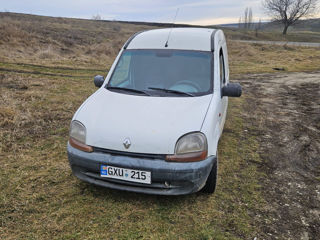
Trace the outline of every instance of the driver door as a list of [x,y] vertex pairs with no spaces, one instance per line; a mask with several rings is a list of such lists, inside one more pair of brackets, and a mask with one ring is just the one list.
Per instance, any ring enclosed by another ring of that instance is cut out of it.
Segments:
[[[224,55],[224,48],[222,47],[219,54],[219,71],[220,89],[221,91],[219,92],[222,92],[222,88],[227,84],[226,63]],[[222,94],[221,97],[221,104],[220,129],[220,133],[222,133],[226,117],[227,112],[228,98],[226,97],[222,97]]]

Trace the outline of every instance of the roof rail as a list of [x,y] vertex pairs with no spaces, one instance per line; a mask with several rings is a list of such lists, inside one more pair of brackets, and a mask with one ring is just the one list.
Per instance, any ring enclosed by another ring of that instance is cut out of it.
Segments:
[[123,49],[127,49],[127,48],[131,42],[135,37],[141,33],[148,31],[149,30],[142,30],[144,31],[140,31],[134,34],[128,39],[123,48]]

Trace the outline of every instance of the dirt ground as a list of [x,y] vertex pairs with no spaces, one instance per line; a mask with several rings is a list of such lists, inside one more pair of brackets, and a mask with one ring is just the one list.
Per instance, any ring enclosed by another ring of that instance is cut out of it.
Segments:
[[254,217],[261,222],[263,233],[256,238],[261,239],[320,239],[320,71],[311,73],[258,74],[240,77],[238,81],[242,84],[244,93],[247,97],[247,108],[244,114],[245,117],[255,130],[251,134],[255,135],[260,143],[260,154],[263,160],[259,167],[262,173],[261,178],[264,194],[267,204],[263,212]]

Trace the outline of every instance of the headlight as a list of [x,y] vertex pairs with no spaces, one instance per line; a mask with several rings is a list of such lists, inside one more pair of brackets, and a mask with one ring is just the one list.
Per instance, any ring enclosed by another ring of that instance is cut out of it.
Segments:
[[85,143],[86,139],[86,129],[83,124],[78,121],[72,121],[70,131],[70,137],[74,138],[76,140],[82,143]]
[[175,150],[175,154],[173,155],[168,155],[166,158],[167,161],[184,162],[188,162],[199,161],[204,160],[207,156],[207,142],[206,138],[204,134],[199,132],[195,132],[197,133],[191,133],[184,136],[179,139],[176,144]]
[[207,144],[206,137],[201,133],[191,133],[180,138],[177,143],[176,146],[175,150],[175,154],[182,154],[196,152],[200,152],[206,150],[207,150]]
[[86,129],[84,125],[78,121],[75,120],[71,122],[70,133],[70,137],[69,142],[71,146],[80,150],[88,152],[92,152],[93,151],[92,147],[85,144],[86,142]]

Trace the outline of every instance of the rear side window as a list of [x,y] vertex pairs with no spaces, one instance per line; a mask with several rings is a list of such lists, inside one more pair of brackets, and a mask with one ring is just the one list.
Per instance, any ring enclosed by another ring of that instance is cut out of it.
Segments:
[[226,81],[225,74],[225,66],[223,52],[221,48],[219,57],[220,73],[220,84],[221,88],[225,85]]

